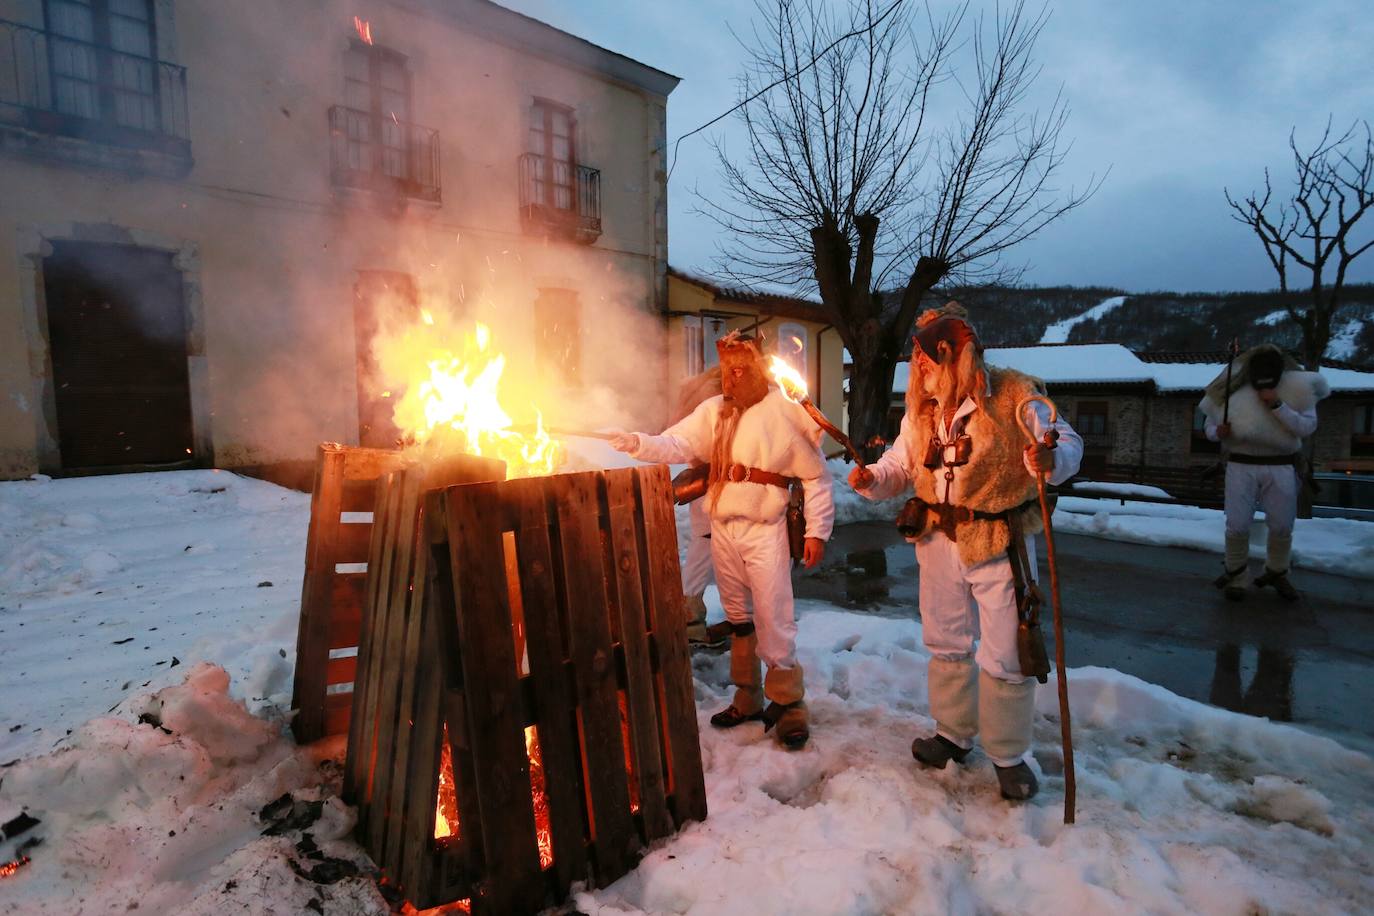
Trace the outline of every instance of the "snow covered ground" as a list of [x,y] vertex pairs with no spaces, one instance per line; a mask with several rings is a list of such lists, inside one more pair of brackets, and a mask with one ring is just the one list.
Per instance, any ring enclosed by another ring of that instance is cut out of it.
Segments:
[[[726,657],[699,656],[695,673],[711,816],[652,850],[638,869],[611,887],[577,895],[583,913],[825,914],[954,912],[1348,913],[1362,911],[1374,897],[1374,760],[1323,736],[1201,705],[1107,668],[1071,669],[1079,800],[1078,825],[1061,825],[1062,764],[1054,681],[1038,694],[1035,762],[1045,790],[1031,804],[1013,807],[999,800],[988,761],[936,773],[917,770],[909,757],[910,738],[928,728],[923,651],[916,622],[849,613],[823,603],[800,604],[800,656],[806,670],[815,739],[802,753],[784,753],[755,725],[718,733],[705,720],[729,698]],[[32,860],[0,881],[0,911],[12,913],[386,913],[389,908],[360,849],[348,839],[352,813],[336,799],[339,745],[298,749],[285,734],[308,497],[229,473],[195,472],[0,484],[0,825],[24,812],[40,823],[0,840],[0,862]],[[1214,549],[1220,519],[1120,514],[1115,501],[1082,500],[1055,515],[1092,525],[1109,508],[1100,536],[1163,536],[1143,523],[1212,529],[1205,546]],[[841,514],[892,512],[850,500],[839,483]]]

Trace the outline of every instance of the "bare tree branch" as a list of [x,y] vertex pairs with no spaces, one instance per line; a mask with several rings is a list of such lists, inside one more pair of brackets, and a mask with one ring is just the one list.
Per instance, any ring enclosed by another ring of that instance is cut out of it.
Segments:
[[[1293,196],[1275,203],[1268,168],[1264,175],[1264,192],[1237,199],[1223,189],[1234,219],[1252,229],[1279,277],[1281,291],[1288,292],[1288,261],[1292,261],[1309,272],[1310,303],[1303,311],[1288,302],[1284,304],[1290,318],[1302,329],[1303,362],[1313,370],[1319,366],[1330,341],[1332,325],[1342,303],[1344,286],[1351,263],[1374,246],[1374,237],[1362,242],[1351,242],[1362,217],[1374,207],[1374,136],[1368,122],[1357,122],[1334,139],[1330,117],[1321,136],[1306,152],[1298,143],[1295,130],[1288,135],[1295,176]],[[1327,276],[1334,267],[1334,277]]]

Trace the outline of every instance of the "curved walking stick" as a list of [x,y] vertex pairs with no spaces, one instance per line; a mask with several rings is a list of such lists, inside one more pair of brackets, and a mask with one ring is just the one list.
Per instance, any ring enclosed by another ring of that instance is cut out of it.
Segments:
[[[1039,502],[1042,513],[1051,588],[1058,692],[1065,777],[1064,824],[1072,824],[1075,820],[1076,785],[1066,667],[1062,617],[1058,574],[1050,511],[1046,493],[1047,472],[1036,473]],[[1025,408],[1034,401],[1043,402],[1049,408],[1051,425],[1057,420],[1057,408],[1048,397],[1036,395],[1023,399],[1017,406],[1017,421],[1031,444],[1043,444],[1052,449],[1057,446],[1058,430],[1051,429],[1045,433],[1043,441],[1038,439],[1026,421]]]

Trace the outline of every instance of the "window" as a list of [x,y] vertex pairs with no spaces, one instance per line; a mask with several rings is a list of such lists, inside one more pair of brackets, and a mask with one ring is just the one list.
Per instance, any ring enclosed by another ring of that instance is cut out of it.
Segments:
[[785,361],[805,379],[809,378],[808,373],[807,346],[807,330],[803,325],[793,322],[784,322],[779,325],[777,330],[776,351],[778,356]]
[[44,11],[50,38],[48,48],[54,109],[57,113],[145,131],[160,130],[156,49],[151,0],[47,0]]
[[378,172],[388,177],[405,180],[411,177],[407,133],[410,118],[411,96],[410,78],[403,57],[390,49],[357,43],[350,47],[345,56],[345,106],[358,116],[348,123],[348,168],[362,172]]
[[575,290],[547,288],[540,290],[535,305],[536,337],[536,358],[541,371],[560,383],[575,386],[580,384],[580,304]]
[[576,125],[572,109],[544,99],[534,99],[529,136],[529,152],[534,154],[534,170],[533,179],[534,203],[560,210],[574,210],[577,203],[576,185],[575,140]]
[[1356,404],[1352,411],[1352,424],[1351,447],[1350,452],[1352,457],[1369,457],[1374,456],[1374,403]]
[[1352,431],[1354,435],[1369,436],[1374,435],[1374,403],[1366,403],[1355,406],[1352,419]]
[[1220,453],[1220,443],[1211,441],[1206,437],[1205,428],[1207,418],[1201,409],[1194,409],[1193,421],[1190,440],[1190,449],[1192,453],[1211,454]]
[[1082,436],[1106,436],[1108,429],[1109,404],[1105,401],[1079,401],[1077,408],[1077,419],[1074,425],[1077,432]]
[[684,377],[690,377],[705,371],[703,325],[703,318],[696,316],[691,316],[683,318],[684,369]]

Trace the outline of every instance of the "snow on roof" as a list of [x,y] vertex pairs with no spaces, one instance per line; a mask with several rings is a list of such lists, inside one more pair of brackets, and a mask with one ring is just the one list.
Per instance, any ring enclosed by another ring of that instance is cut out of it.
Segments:
[[[1224,361],[1200,362],[1146,361],[1122,344],[1080,344],[989,348],[984,355],[990,365],[1015,369],[1040,378],[1050,384],[1151,384],[1161,392],[1201,391],[1224,369]],[[1374,373],[1345,368],[1324,367],[1321,371],[1334,391],[1374,391]],[[908,386],[909,364],[901,361],[894,372],[893,392],[905,395]]]

